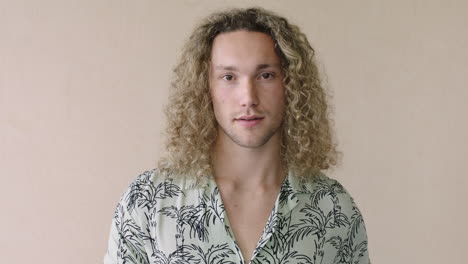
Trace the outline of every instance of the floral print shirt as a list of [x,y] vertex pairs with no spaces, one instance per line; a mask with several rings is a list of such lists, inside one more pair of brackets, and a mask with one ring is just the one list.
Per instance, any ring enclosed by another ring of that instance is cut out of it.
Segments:
[[369,263],[367,236],[363,218],[353,199],[340,183],[321,174],[308,183],[302,183],[290,173],[284,180],[274,206],[251,259],[245,261],[238,246],[225,213],[219,190],[214,180],[209,180],[205,185],[195,184],[187,179],[162,178],[156,169],[142,173],[131,184],[118,203],[111,225],[108,249],[104,257],[104,264],[125,263],[159,264],[180,263],[208,264],[313,263],[342,263],[365,264]]

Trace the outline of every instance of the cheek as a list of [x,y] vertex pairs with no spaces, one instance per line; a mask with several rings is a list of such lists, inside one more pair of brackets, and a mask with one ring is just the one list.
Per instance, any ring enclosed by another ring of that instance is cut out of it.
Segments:
[[226,102],[225,98],[223,97],[219,94],[213,94],[212,97],[212,102],[215,115],[215,116],[219,121],[219,118],[226,114],[224,109],[227,107],[225,106]]
[[285,99],[286,97],[284,88],[281,87],[281,88],[274,90],[275,91],[271,93],[271,97],[272,103],[280,108],[284,108],[285,106]]
[[214,96],[216,97],[212,97],[212,100],[214,108],[217,109],[222,108],[222,107],[225,103],[225,102],[224,98],[220,98],[219,96]]
[[212,97],[213,105],[218,108],[221,108],[226,104],[228,95],[227,94],[222,92],[222,91],[219,90],[213,93],[212,92]]

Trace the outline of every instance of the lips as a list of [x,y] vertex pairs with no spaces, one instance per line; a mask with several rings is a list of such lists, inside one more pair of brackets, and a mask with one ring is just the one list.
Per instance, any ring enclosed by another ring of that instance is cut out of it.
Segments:
[[237,120],[246,120],[244,121],[259,120],[264,118],[260,116],[259,116],[242,116],[236,119]]
[[239,120],[250,121],[255,120],[259,120],[263,118],[240,118],[242,119],[237,119]]
[[260,123],[263,119],[265,117],[255,116],[243,116],[234,120],[239,123],[239,124],[245,127],[253,127]]

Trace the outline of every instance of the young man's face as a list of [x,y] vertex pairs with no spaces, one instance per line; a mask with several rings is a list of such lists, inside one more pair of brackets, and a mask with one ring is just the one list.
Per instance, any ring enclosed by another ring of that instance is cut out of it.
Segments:
[[238,31],[219,34],[214,40],[212,48],[209,82],[215,115],[218,123],[218,140],[230,139],[238,145],[243,147],[254,148],[262,146],[271,139],[276,137],[278,143],[280,136],[280,129],[283,119],[285,108],[285,89],[282,81],[283,77],[281,72],[280,59],[275,53],[273,40],[267,34],[256,32]]

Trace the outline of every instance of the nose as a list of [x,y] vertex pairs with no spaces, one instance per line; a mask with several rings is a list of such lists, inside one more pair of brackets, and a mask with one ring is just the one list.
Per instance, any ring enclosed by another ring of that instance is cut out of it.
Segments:
[[259,101],[257,91],[254,80],[247,79],[245,81],[241,87],[240,104],[244,107],[253,107],[258,105]]

